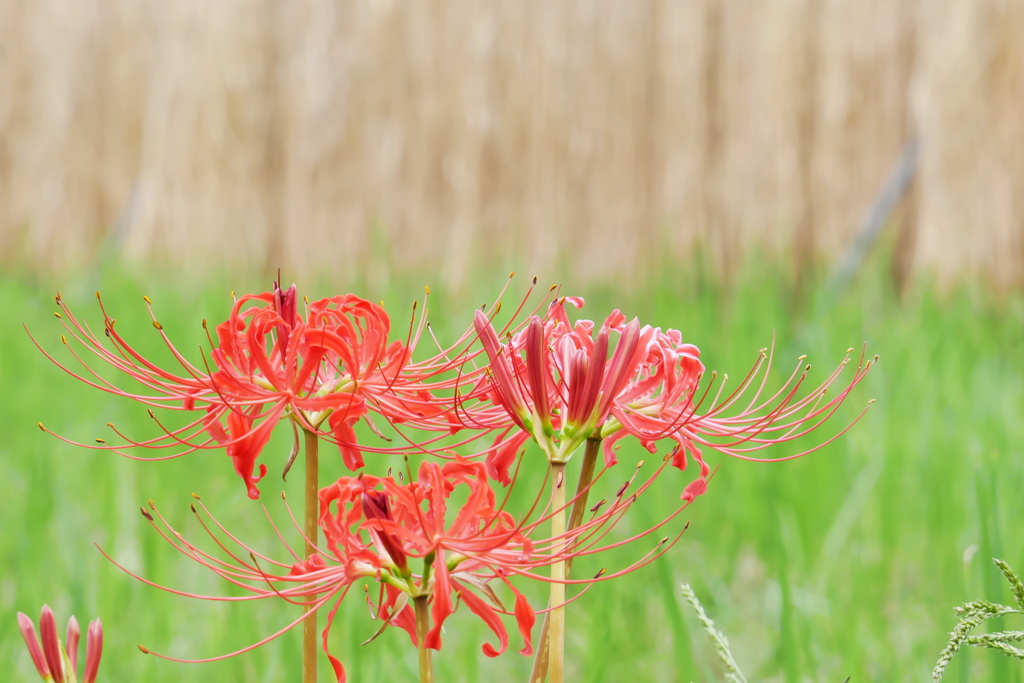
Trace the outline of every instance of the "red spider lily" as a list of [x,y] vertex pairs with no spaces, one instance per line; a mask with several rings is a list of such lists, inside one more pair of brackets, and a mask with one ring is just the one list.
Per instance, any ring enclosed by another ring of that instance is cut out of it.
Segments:
[[[59,293],[55,299],[61,311],[56,314],[67,330],[62,340],[82,369],[77,371],[44,352],[59,368],[99,389],[136,400],[146,405],[176,411],[203,410],[202,416],[177,429],[165,428],[151,409],[149,414],[164,432],[160,437],[141,441],[129,439],[109,424],[128,443],[117,447],[101,439],[84,447],[112,450],[136,459],[167,459],[202,449],[225,448],[252,498],[259,497],[258,481],[266,474],[266,465],[256,463],[278,422],[283,418],[338,445],[344,463],[352,470],[363,466],[362,451],[393,452],[402,448],[363,449],[356,444],[355,424],[373,411],[389,422],[440,433],[429,445],[463,428],[451,407],[460,382],[474,382],[475,373],[457,374],[478,351],[471,351],[477,337],[470,329],[448,348],[441,348],[430,358],[412,363],[411,356],[427,325],[424,315],[412,320],[405,341],[389,341],[390,320],[383,307],[350,294],[307,303],[305,317],[298,312],[296,285],[284,290],[276,283],[273,291],[238,297],[226,322],[217,326],[209,354],[200,367],[189,362],[171,343],[146,297],[153,323],[181,370],[171,373],[145,358],[122,338],[100,300],[104,321],[104,336],[96,335],[73,315]],[[105,378],[88,364],[91,355],[142,384],[143,392],[126,390]],[[129,447],[176,451],[157,458],[144,458],[123,452]],[[88,353],[80,355],[68,340],[78,342]]]
[[[306,321],[295,310],[295,285],[287,291],[243,296],[235,304],[227,321],[217,327],[218,346],[210,353],[218,370],[210,375],[217,394],[228,399],[222,404],[210,403],[206,430],[234,457],[237,471],[248,482],[251,497],[258,496],[252,469],[275,424],[284,415],[292,418],[303,429],[334,438],[346,465],[352,470],[364,466],[353,426],[368,413],[368,403],[393,419],[401,419],[405,413],[394,415],[386,394],[399,390],[393,384],[411,351],[400,341],[389,342],[390,320],[382,307],[350,294],[310,303]],[[417,397],[406,398],[403,407],[420,415],[437,412],[437,407]],[[220,427],[219,419],[227,413],[227,431]],[[330,431],[320,429],[325,420]]]
[[[499,615],[514,615],[526,644],[522,654],[531,655],[530,632],[535,616],[528,602],[508,581],[499,561],[531,552],[530,541],[516,529],[510,514],[495,509],[494,498],[481,464],[460,460],[441,465],[424,463],[419,481],[400,486],[392,478],[344,477],[320,492],[322,509],[320,523],[327,541],[321,552],[304,559],[293,553],[294,564],[281,563],[259,554],[230,537],[251,555],[248,561],[219,544],[233,561],[225,562],[195,548],[172,529],[164,537],[182,551],[236,585],[253,592],[250,597],[213,599],[257,599],[277,596],[295,604],[320,606],[336,601],[323,634],[323,645],[339,681],[346,679],[342,663],[327,650],[327,640],[337,608],[354,582],[370,579],[381,583],[381,599],[375,610],[384,624],[401,626],[416,641],[416,627],[409,599],[428,594],[433,604],[434,625],[427,637],[426,646],[440,650],[442,622],[454,612],[456,601],[461,600],[490,627],[498,638],[498,648],[486,643],[482,649],[489,656],[497,656],[506,650],[509,638]],[[467,503],[449,526],[444,523],[448,496],[460,485],[469,488]],[[506,584],[515,596],[515,608],[508,613],[488,583],[494,579]],[[409,566],[409,558],[422,560],[423,572],[415,575]],[[275,637],[301,622],[301,617],[271,637]],[[144,516],[155,524],[153,516],[143,509]]]
[[[874,361],[861,361],[849,382],[830,398],[826,392],[838,381],[852,351],[823,382],[800,397],[807,370],[798,368],[786,383],[771,396],[762,400],[772,355],[763,349],[753,369],[734,392],[724,396],[721,388],[704,412],[700,411],[712,385],[699,389],[705,373],[698,348],[683,341],[679,331],[642,326],[614,311],[594,335],[595,323],[583,319],[571,325],[561,305],[546,321],[534,316],[524,331],[501,343],[485,315],[479,312],[474,321],[491,363],[484,389],[493,404],[500,407],[520,432],[507,437],[487,458],[491,476],[507,484],[509,467],[522,444],[531,436],[552,461],[565,461],[586,438],[601,438],[607,467],[616,464],[615,448],[619,439],[632,434],[653,454],[658,440],[671,439],[677,443],[673,464],[684,470],[690,455],[699,465],[700,477],[685,488],[682,498],[690,499],[704,492],[709,468],[702,458],[701,446],[749,460],[751,452],[801,437],[824,423],[862,379]],[[463,410],[494,426],[506,416],[468,407]],[[611,358],[607,358],[611,331],[620,337]],[[742,406],[743,396],[756,385],[753,396]],[[799,454],[770,460],[790,459],[819,448],[823,444]],[[479,390],[465,398],[480,400]]]
[[[591,337],[592,323],[569,330],[560,317],[552,317],[545,321],[534,315],[525,331],[502,346],[485,314],[477,310],[474,322],[490,361],[496,400],[520,428],[538,442],[552,461],[564,460],[605,420],[615,397],[634,373],[644,346],[643,336],[651,336],[648,329],[641,333],[638,321],[634,320],[621,329],[621,339],[608,361],[610,321],[622,316],[617,313],[601,329],[595,341]],[[555,430],[561,431],[561,439],[555,440]],[[518,351],[520,347],[525,353],[525,361]]]
[[[531,539],[555,512],[547,511],[533,518],[537,505],[518,523],[496,500],[483,463],[458,458],[442,464],[427,461],[420,467],[418,480],[403,484],[390,477],[344,477],[320,491],[321,511],[319,524],[327,541],[316,553],[304,558],[288,548],[293,560],[283,563],[251,549],[214,521],[214,526],[243,552],[238,552],[222,541],[193,504],[193,510],[226,558],[206,552],[183,538],[150,503],[157,516],[143,508],[142,512],[164,538],[180,551],[251,594],[238,597],[201,596],[150,584],[180,595],[224,601],[276,598],[317,609],[333,603],[321,642],[340,682],[346,677],[342,663],[327,650],[328,635],[340,604],[354,584],[373,579],[379,584],[379,597],[369,605],[383,624],[371,640],[392,625],[406,630],[415,645],[418,641],[412,600],[425,597],[430,601],[431,626],[425,640],[426,648],[441,649],[441,628],[460,602],[484,621],[498,639],[497,646],[486,643],[482,651],[493,658],[506,650],[509,640],[501,616],[514,617],[525,644],[521,654],[532,654],[530,633],[536,612],[509,579],[516,576],[551,582],[538,571],[567,558],[593,555],[637,540],[668,524],[686,505],[658,524],[628,539],[606,543],[607,534],[657,477],[669,459],[630,494],[636,475],[617,489],[610,504],[603,501],[594,507],[592,519],[556,538]],[[585,587],[626,574],[653,561],[672,545],[666,539],[628,568],[587,579],[564,580],[568,584]],[[243,650],[208,659],[189,660],[157,655],[174,661],[207,662],[237,655],[265,643],[302,622],[305,613],[280,630]],[[495,582],[506,585],[516,598],[511,610],[506,608],[490,585]],[[466,502],[457,511],[448,509],[449,501],[462,488]]]
[[[31,617],[19,612],[17,616],[19,627],[37,671],[43,680],[58,683],[77,683],[77,658],[80,629],[76,619],[73,615],[68,622],[66,641],[66,651],[59,640],[55,618],[48,605],[44,605],[40,619],[41,649]],[[81,683],[94,683],[97,673],[102,652],[103,634],[101,621],[97,619],[89,623],[87,634],[87,647],[86,664]]]

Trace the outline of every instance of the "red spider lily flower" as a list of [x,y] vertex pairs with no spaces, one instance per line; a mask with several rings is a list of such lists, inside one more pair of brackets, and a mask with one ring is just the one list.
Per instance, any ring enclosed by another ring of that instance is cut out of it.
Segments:
[[[615,465],[617,442],[630,434],[653,454],[662,438],[677,442],[673,464],[684,470],[690,456],[698,463],[701,476],[686,487],[682,497],[689,500],[705,491],[709,468],[702,458],[702,446],[741,458],[752,459],[751,452],[801,437],[827,421],[875,362],[862,359],[851,379],[834,396],[826,397],[850,359],[849,354],[821,384],[800,396],[808,370],[797,369],[784,385],[766,400],[762,398],[773,355],[763,348],[756,364],[737,389],[723,397],[722,389],[704,412],[700,412],[718,373],[712,373],[712,382],[701,391],[704,369],[697,346],[683,342],[681,332],[643,326],[614,311],[599,329],[587,319],[571,324],[564,311],[564,298],[547,320],[531,317],[526,330],[501,343],[485,315],[478,312],[474,321],[491,364],[483,389],[494,405],[500,406],[520,432],[507,437],[487,457],[492,478],[507,484],[509,468],[522,444],[532,437],[552,461],[565,461],[586,438],[601,438],[606,466]],[[620,336],[611,358],[607,357],[612,331]],[[756,385],[753,395],[743,407],[740,399]],[[796,458],[825,444],[821,444],[799,454],[769,460]],[[480,390],[465,398],[480,400]],[[833,440],[850,428],[852,423],[828,440]]]
[[[248,548],[232,536],[228,536],[251,556],[248,561],[216,541],[232,560],[226,563],[188,543],[157,514],[170,533],[159,532],[180,550],[234,584],[250,591],[252,595],[224,600],[280,597],[294,604],[321,606],[335,602],[323,634],[323,646],[339,681],[345,680],[344,667],[327,649],[327,639],[339,604],[356,581],[375,580],[381,585],[381,597],[375,611],[384,624],[401,626],[416,643],[416,625],[410,600],[419,596],[430,596],[434,624],[427,636],[426,647],[441,648],[441,628],[460,600],[489,626],[498,638],[497,647],[485,643],[482,651],[493,658],[506,650],[509,638],[500,616],[514,616],[525,643],[522,654],[531,655],[530,632],[536,617],[528,602],[508,580],[501,564],[532,552],[532,544],[515,525],[511,515],[497,508],[482,464],[459,459],[442,465],[428,462],[421,467],[419,480],[401,486],[389,477],[344,477],[320,491],[321,511],[320,524],[327,542],[321,551],[304,559],[293,553],[293,564],[275,561]],[[449,525],[445,523],[448,497],[461,486],[468,489],[467,502]],[[513,610],[506,610],[489,584],[494,580],[505,584],[516,598]],[[304,615],[270,637],[229,657],[262,644],[301,622]],[[414,573],[409,564],[412,559],[421,561],[422,573]],[[143,515],[155,526],[155,517],[143,508]],[[216,659],[174,661],[212,661]]]
[[[59,640],[55,618],[48,605],[44,605],[40,619],[40,632],[42,647],[37,639],[33,621],[26,615],[19,612],[17,616],[19,627],[37,671],[43,680],[58,683],[77,683],[77,655],[80,632],[77,620],[73,615],[68,624],[66,640],[67,646],[66,651]],[[94,683],[97,673],[102,652],[102,627],[100,619],[90,622],[87,634],[87,647],[86,666],[80,683]]]
[[[486,644],[483,651],[489,656],[497,656],[507,647],[507,635],[495,613],[504,609],[473,593],[476,588],[488,599],[494,596],[485,583],[494,578],[505,582],[516,595],[516,618],[526,644],[522,654],[531,654],[529,633],[534,617],[532,608],[505,579],[504,565],[532,554],[532,542],[516,526],[511,514],[498,509],[482,463],[459,459],[440,465],[426,461],[420,468],[418,481],[403,485],[388,477],[343,478],[320,492],[321,508],[320,524],[329,550],[337,557],[366,555],[362,532],[368,531],[376,548],[377,571],[389,573],[387,597],[382,596],[381,607],[396,618],[395,603],[404,594],[411,597],[429,592],[432,605],[433,626],[427,634],[426,648],[441,649],[441,626],[454,609],[451,597],[454,593],[495,632],[501,642],[498,650]],[[449,496],[460,486],[468,488],[467,500],[452,522],[446,523]],[[411,606],[407,606],[408,616],[395,623],[406,627],[415,643],[416,635]],[[424,568],[421,575],[415,578],[408,567],[408,558],[422,559]]]
[[[173,590],[139,578],[146,583],[179,595],[215,600],[282,599],[296,605],[331,609],[321,640],[339,681],[346,677],[342,663],[327,650],[327,639],[339,606],[354,584],[372,580],[379,584],[379,597],[369,604],[382,625],[371,640],[393,625],[406,631],[414,644],[418,643],[413,601],[424,597],[429,601],[431,622],[424,647],[441,649],[443,625],[460,603],[484,621],[497,638],[497,644],[483,644],[484,654],[494,657],[506,651],[509,639],[501,617],[513,617],[525,644],[520,653],[532,654],[530,635],[537,614],[510,579],[518,577],[550,582],[541,570],[566,559],[598,554],[645,537],[671,522],[690,502],[652,527],[624,540],[608,541],[608,534],[669,463],[669,457],[639,486],[634,482],[641,467],[609,499],[594,506],[592,518],[556,538],[533,539],[558,510],[536,514],[538,500],[522,520],[515,520],[496,499],[483,463],[459,458],[443,463],[423,462],[417,479],[403,484],[390,477],[343,477],[320,491],[321,513],[319,522],[325,541],[316,553],[303,558],[284,543],[293,559],[283,562],[254,551],[216,522],[209,526],[200,513],[210,514],[202,502],[191,507],[221,552],[211,553],[186,540],[167,521],[152,503],[141,511],[159,533],[181,552],[249,593],[238,597],[204,596]],[[651,562],[672,546],[667,537],[630,567],[586,579],[565,579],[564,583],[584,588],[625,574]],[[267,642],[302,622],[305,612],[277,632],[237,652],[207,659],[182,659],[142,650],[173,661],[204,662],[235,656]],[[514,605],[507,609],[491,586],[503,583],[514,595]],[[448,510],[452,498],[466,501],[458,510]],[[602,479],[599,473],[590,489]]]
[[[350,294],[310,303],[306,321],[297,311],[295,285],[284,291],[275,283],[274,291],[237,298],[227,321],[217,327],[217,344],[210,353],[211,366],[198,367],[188,362],[169,340],[155,316],[152,322],[184,372],[178,375],[162,369],[133,349],[118,333],[114,321],[99,302],[104,315],[104,333],[112,349],[75,318],[59,294],[56,300],[68,334],[61,337],[66,345],[70,336],[94,355],[141,383],[150,393],[141,394],[124,390],[100,376],[72,349],[85,371],[80,374],[49,357],[71,374],[102,390],[135,399],[149,406],[188,411],[203,408],[205,415],[177,430],[165,430],[164,436],[145,441],[129,441],[128,446],[177,450],[170,458],[200,449],[225,447],[252,498],[259,497],[257,482],[267,473],[264,464],[256,471],[256,461],[280,418],[289,417],[299,426],[337,442],[347,467],[361,467],[363,462],[355,442],[354,424],[367,413],[367,403],[393,389],[393,379],[412,353],[405,344],[386,340],[391,324],[383,308]],[[416,396],[401,403],[409,413],[419,415],[437,409]],[[371,406],[397,420],[392,399],[383,398]],[[122,449],[99,439],[94,448]],[[409,380],[404,377],[400,388],[408,390]]]
[[[448,348],[441,348],[430,358],[412,363],[413,350],[427,327],[424,315],[416,322],[416,305],[405,341],[389,340],[390,320],[384,308],[348,293],[307,304],[304,316],[299,311],[295,284],[286,290],[276,283],[272,291],[237,298],[226,321],[217,326],[208,357],[200,366],[191,363],[172,345],[146,297],[152,322],[181,370],[171,372],[146,359],[118,333],[115,319],[108,315],[97,293],[104,319],[103,335],[97,335],[75,317],[59,294],[55,299],[61,311],[56,314],[67,331],[62,340],[82,369],[66,366],[44,351],[51,360],[68,373],[103,391],[131,398],[151,407],[180,411],[202,410],[202,416],[177,429],[166,428],[151,409],[149,414],[164,432],[160,437],[140,441],[129,439],[109,424],[128,443],[116,447],[99,438],[96,444],[75,444],[91,448],[112,450],[137,459],[168,459],[202,449],[225,448],[252,498],[259,497],[258,481],[266,474],[266,465],[256,463],[281,418],[336,444],[347,467],[353,470],[363,466],[362,451],[391,452],[402,449],[364,449],[356,444],[355,424],[373,412],[394,425],[402,424],[443,434],[437,440],[464,428],[452,409],[454,398],[460,383],[474,381],[475,374],[457,372],[479,351],[471,351],[477,337],[470,329]],[[109,381],[89,365],[92,356],[139,382],[143,391],[131,391]],[[164,457],[145,458],[124,452],[129,447],[176,451]],[[87,352],[80,355],[69,342],[76,342]]]
[[[552,462],[565,462],[586,439],[599,434],[613,407],[615,399],[635,376],[647,354],[647,347],[657,331],[651,328],[641,328],[637,319],[626,323],[622,314],[615,310],[594,336],[594,323],[584,320],[572,325],[563,311],[566,300],[582,307],[582,299],[562,299],[554,305],[546,320],[533,315],[525,329],[502,344],[485,314],[476,312],[474,323],[490,361],[489,372],[484,388],[493,402],[502,407],[520,431],[489,456],[487,462],[491,476],[504,484],[508,484],[508,471],[517,451],[532,436]],[[611,331],[618,332],[619,339],[609,359]],[[479,391],[466,398],[480,399]]]

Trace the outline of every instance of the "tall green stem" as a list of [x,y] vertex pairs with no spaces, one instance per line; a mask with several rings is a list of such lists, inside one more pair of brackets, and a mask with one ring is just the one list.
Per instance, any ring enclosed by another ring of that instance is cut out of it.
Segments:
[[429,626],[429,619],[428,604],[429,596],[421,595],[414,598],[414,604],[417,629],[417,640],[419,659],[420,683],[433,683],[432,654],[426,646],[426,639]]
[[[572,508],[570,512],[568,530],[574,530],[581,524],[586,507],[590,484],[592,483],[595,466],[600,447],[601,439],[592,439],[587,439],[580,475]],[[549,645],[550,611],[545,616],[537,643],[537,650],[530,678],[531,683],[542,683],[546,680],[548,671],[550,650]],[[565,574],[568,577],[572,562],[572,557],[566,561]]]
[[[316,545],[318,538],[318,516],[319,512],[318,497],[318,436],[313,432],[304,430],[305,468],[304,497],[305,501],[304,532],[307,539],[305,550],[306,557],[316,552]],[[317,613],[312,606],[306,606],[308,614],[303,623],[302,672],[302,683],[317,683]],[[315,601],[317,596],[312,595],[305,598],[310,601]]]
[[[562,683],[564,672],[564,615],[566,564],[564,560],[559,560],[552,565],[549,604],[551,604],[549,634],[549,658],[548,675],[550,683]],[[551,532],[553,540],[563,537],[566,531],[565,490],[565,462],[551,462],[552,493],[551,500]]]

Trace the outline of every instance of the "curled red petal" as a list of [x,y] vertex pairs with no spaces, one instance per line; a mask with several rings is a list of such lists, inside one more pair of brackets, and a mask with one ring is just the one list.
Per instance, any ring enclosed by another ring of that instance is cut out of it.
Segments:
[[360,401],[353,400],[349,405],[334,412],[328,418],[329,425],[337,442],[344,464],[353,471],[363,467],[364,463],[360,450],[356,444],[357,438],[353,427],[367,412],[365,404]]
[[452,584],[459,587],[462,600],[471,611],[482,619],[497,637],[499,641],[499,646],[496,650],[490,643],[483,643],[482,650],[487,657],[496,657],[504,652],[508,646],[508,634],[500,618],[489,604],[469,590],[453,581]]
[[536,615],[534,610],[524,595],[517,590],[511,583],[506,580],[505,583],[511,589],[515,596],[515,603],[514,612],[517,625],[524,642],[524,647],[519,651],[522,656],[531,656],[533,652],[531,633],[536,620]]
[[232,459],[236,472],[246,484],[249,497],[254,500],[259,498],[260,493],[256,483],[266,475],[266,465],[260,465],[258,475],[254,475],[255,462],[271,437],[273,429],[283,408],[279,406],[253,430],[252,419],[233,411],[228,418],[229,432],[234,441],[227,446],[227,453]]
[[687,501],[693,501],[698,496],[706,492],[707,488],[707,480],[702,477],[691,482],[686,486],[682,495],[681,494],[681,499]]
[[432,612],[433,626],[427,634],[425,645],[429,649],[440,650],[442,644],[441,635],[443,623],[454,611],[451,599],[451,590],[452,584],[446,563],[444,559],[444,553],[438,552],[434,561],[435,583]]
[[496,448],[490,452],[486,458],[485,463],[488,474],[491,478],[506,487],[511,481],[509,473],[512,464],[515,460],[518,451],[529,437],[527,433],[522,431],[518,431],[509,438],[500,437],[495,441]]

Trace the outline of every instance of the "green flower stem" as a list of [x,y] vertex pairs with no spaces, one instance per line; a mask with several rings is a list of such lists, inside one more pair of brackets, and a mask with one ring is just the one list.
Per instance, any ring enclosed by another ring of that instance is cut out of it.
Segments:
[[[318,537],[318,515],[319,511],[318,498],[318,436],[313,432],[306,430],[304,434],[305,460],[305,485],[304,489],[305,507],[304,532],[307,539],[305,557],[317,552],[316,545]],[[303,621],[302,675],[302,683],[317,683],[317,613],[313,606],[307,606],[306,610],[309,614]],[[317,595],[306,596],[307,601],[316,601]]]
[[419,595],[413,598],[417,628],[417,644],[419,657],[420,683],[433,683],[432,655],[425,643],[429,626],[428,595]]
[[[568,530],[576,529],[581,523],[586,509],[589,487],[592,482],[597,458],[600,448],[601,438],[588,438],[586,444],[582,466],[573,505],[570,512]],[[550,611],[545,616],[537,643],[537,650],[530,678],[531,683],[542,683],[546,680],[548,671],[550,650],[549,645]],[[572,562],[570,557],[566,562],[564,576],[568,577]]]
[[[548,675],[550,683],[562,683],[564,671],[564,645],[565,623],[564,614],[566,566],[564,559],[552,564],[549,604],[553,607],[550,612],[549,639],[549,656]],[[566,532],[565,493],[565,462],[550,462],[552,485],[551,507],[552,511],[551,524],[552,538],[562,537]]]

